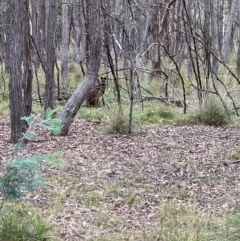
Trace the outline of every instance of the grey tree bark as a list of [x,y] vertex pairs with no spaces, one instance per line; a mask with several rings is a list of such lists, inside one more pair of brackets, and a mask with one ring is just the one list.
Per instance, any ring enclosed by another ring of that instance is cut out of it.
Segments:
[[46,12],[45,1],[47,1],[49,0],[46,0],[42,1],[37,1],[37,34],[36,39],[37,51],[38,51],[41,58],[40,60],[42,63],[43,65],[43,58],[45,50],[45,43],[46,33],[45,34],[46,27],[45,29],[46,22],[45,24],[46,16]]
[[223,40],[222,49],[221,49],[223,61],[225,61],[226,60],[229,48],[230,41],[232,32],[232,28],[235,14],[236,10],[237,2],[237,0],[233,0],[231,6],[231,7],[228,18],[227,27],[224,36]]
[[160,49],[159,42],[158,33],[160,18],[162,17],[160,13],[160,9],[161,9],[158,1],[154,0],[152,2],[152,4],[154,4],[154,6],[152,10],[152,16],[150,26],[150,33],[153,45],[153,46],[151,49],[150,57],[152,65],[152,68],[151,73],[149,76],[149,81],[150,83],[152,79],[154,74],[161,74],[160,67],[161,69],[161,62]]
[[[5,7],[3,3],[0,7],[0,20],[2,24],[0,26],[0,61],[1,65],[5,60],[5,63],[6,71],[8,71],[7,61],[6,56],[6,52],[5,48],[6,46],[5,31],[7,24],[6,24]],[[5,87],[5,82],[4,85]]]
[[[113,32],[115,39],[118,43],[122,41],[120,41],[121,35],[121,27],[118,21],[115,21],[114,23]],[[115,18],[118,19],[120,18],[120,11],[122,3],[122,0],[116,0],[114,6],[113,5],[114,9]],[[116,51],[116,52],[118,56],[121,51],[120,46],[117,47],[115,51]]]
[[[240,37],[238,37],[238,47],[237,62],[237,72],[239,76],[240,74]],[[240,26],[240,0],[238,0],[238,23]],[[239,31],[240,33],[240,28]]]
[[72,95],[65,105],[59,117],[62,123],[63,127],[60,135],[67,135],[71,124],[77,112],[86,98],[91,88],[94,84],[97,77],[98,72],[100,65],[101,40],[101,29],[100,6],[100,1],[91,0],[87,0],[87,23],[89,23],[87,27],[87,32],[89,43],[89,56],[87,66],[87,70],[86,74],[83,79],[82,83],[79,85],[77,89]]
[[[148,7],[147,13],[147,17],[144,28],[142,35],[142,41],[140,47],[139,57],[141,61],[141,66],[144,67],[146,63],[146,53],[144,53],[147,48],[147,42],[149,34],[150,23],[152,22],[152,8],[150,7]],[[149,1],[149,4],[151,4],[151,1]]]
[[224,33],[223,35],[223,20],[224,14],[223,16],[224,8],[224,1],[226,0],[220,0],[217,6],[218,6],[218,16],[217,14],[218,18],[217,16],[218,23],[218,27],[219,33],[218,37],[219,41],[219,50],[223,49],[222,48],[223,40]]
[[80,12],[81,4],[81,0],[73,0],[73,13],[74,31],[74,56],[75,60],[79,63],[81,58],[80,55],[80,45],[82,37],[81,32],[81,10]]
[[8,44],[7,48],[9,60],[8,62],[9,66],[9,96],[10,108],[11,130],[11,142],[17,143],[19,139],[25,131],[26,127],[25,122],[20,118],[24,116],[24,110],[23,105],[21,84],[22,76],[22,71],[21,67],[22,61],[22,56],[21,52],[23,40],[22,32],[23,20],[23,10],[22,6],[25,1],[23,0],[20,1],[10,0],[7,3],[7,18],[9,23],[6,34]]
[[24,116],[28,116],[31,114],[32,108],[32,75],[31,54],[31,49],[30,28],[30,22],[29,15],[30,17],[29,8],[29,0],[25,0],[23,4],[23,23],[22,27],[23,39],[23,76],[22,85],[24,96],[23,94],[24,108]]
[[69,35],[69,29],[68,10],[68,1],[66,0],[64,1],[62,1],[62,33],[61,52],[61,78],[62,76],[61,80],[62,86],[66,86],[66,85],[68,82],[68,53]]
[[208,0],[204,0],[204,31],[203,35],[204,39],[204,49],[205,63],[206,69],[205,67],[205,71],[206,87],[205,85],[206,90],[209,90],[210,84],[209,82],[211,65],[210,60],[211,62],[210,55],[211,42],[210,37],[210,1]]
[[35,0],[31,0],[31,7],[32,15],[31,13],[32,21],[31,19],[32,27],[32,37],[33,35],[35,40],[36,39],[37,31],[37,4]]
[[[213,0],[211,0],[210,3],[210,8],[211,16],[210,14],[211,21],[212,39],[213,50],[212,50],[214,54],[218,57],[219,55],[219,50],[220,50],[219,46],[219,42],[218,33],[219,35],[218,28],[217,10],[217,9],[214,5]],[[217,74],[218,68],[218,61],[213,56],[212,64],[213,72]]]
[[56,0],[45,0],[49,2],[49,8],[47,18],[46,39],[45,44],[46,42],[45,48],[46,50],[44,63],[45,79],[45,100],[44,107],[45,111],[48,108],[54,109],[55,107],[55,102],[56,98],[55,93],[54,70],[55,54],[55,31],[56,11]]

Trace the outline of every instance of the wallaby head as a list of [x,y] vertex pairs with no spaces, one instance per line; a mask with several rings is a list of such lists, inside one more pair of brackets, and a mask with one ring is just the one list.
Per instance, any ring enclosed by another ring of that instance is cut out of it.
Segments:
[[107,86],[107,78],[105,77],[101,77],[101,81],[100,85],[102,96],[104,94]]
[[86,102],[88,106],[92,106],[94,107],[99,105],[99,96],[100,98],[103,94],[104,95],[107,85],[107,78],[105,77],[101,77],[101,82],[98,80],[97,79],[98,85],[93,87],[89,93],[86,99]]

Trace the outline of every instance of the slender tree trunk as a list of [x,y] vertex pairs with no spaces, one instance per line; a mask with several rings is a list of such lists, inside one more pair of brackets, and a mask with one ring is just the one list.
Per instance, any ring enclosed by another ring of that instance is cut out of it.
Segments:
[[[146,50],[147,46],[147,42],[149,34],[150,23],[152,22],[152,9],[150,6],[147,12],[147,17],[145,25],[143,30],[142,39],[141,37],[142,41],[140,44],[140,51],[139,55],[141,62],[141,66],[144,67],[145,67],[146,61],[146,53],[143,52]],[[150,3],[151,5],[151,0]]]
[[37,4],[35,0],[31,0],[31,10],[32,14],[31,15],[32,31],[32,36],[34,39],[35,41],[37,34]]
[[65,87],[68,82],[68,53],[69,35],[69,29],[68,10],[68,4],[67,6],[68,1],[66,0],[62,2],[62,35],[61,54],[61,59],[62,63],[61,68],[61,72],[62,80],[61,78],[62,86],[64,86]]
[[5,6],[0,6],[0,20],[2,24],[0,26],[0,60],[1,64],[4,62],[5,58],[5,47],[6,43],[5,42],[5,35],[4,26],[6,26],[6,22],[5,24],[6,19],[4,15],[5,11]]
[[224,61],[226,60],[229,49],[230,39],[231,39],[232,29],[235,13],[236,12],[237,0],[232,0],[231,9],[229,13],[227,27],[224,36],[221,52],[222,52],[222,57]]
[[46,35],[45,30],[47,29],[45,28],[46,22],[45,24],[46,16],[46,11],[45,2],[50,0],[40,0],[42,1],[37,1],[37,31],[36,42],[37,50],[40,56],[40,61],[43,65],[44,60],[45,44],[46,43],[45,39]]
[[204,0],[204,30],[203,34],[204,40],[204,47],[205,65],[205,78],[206,84],[205,89],[208,90],[209,90],[210,86],[210,79],[209,81],[210,75],[211,66],[210,57],[210,50],[211,46],[210,39],[210,4],[209,0]]
[[[211,20],[212,38],[213,51],[216,56],[218,57],[219,55],[219,49],[220,51],[219,44],[219,40],[218,36],[219,32],[218,33],[217,14],[217,10],[214,5],[213,2],[213,0],[211,0],[210,3]],[[213,71],[216,75],[218,71],[218,62],[216,58],[214,57],[212,57],[212,65]]]
[[79,63],[81,58],[80,57],[80,50],[81,36],[81,10],[80,12],[81,4],[81,0],[73,0],[73,13],[74,31],[74,56],[75,60]]
[[217,14],[218,28],[219,32],[218,36],[219,42],[218,40],[219,44],[219,50],[223,49],[222,48],[223,40],[224,33],[223,35],[223,18],[224,4],[225,0],[220,0],[218,4],[218,16]]
[[24,7],[23,18],[24,24],[22,25],[23,29],[22,28],[23,38],[23,79],[22,84],[24,95],[24,116],[28,116],[31,114],[32,108],[32,76],[31,55],[31,49],[30,30],[30,26],[29,15],[30,17],[29,8],[29,0],[24,0],[23,7]]
[[98,72],[100,65],[101,38],[101,29],[100,6],[100,1],[91,0],[87,0],[87,20],[88,26],[87,31],[89,43],[89,56],[87,66],[87,72],[84,77],[82,82],[77,89],[70,98],[65,105],[59,117],[63,125],[61,133],[63,135],[67,135],[71,124],[77,112],[82,104],[86,98],[91,88],[94,84],[97,77]]
[[[121,35],[121,27],[118,21],[116,21],[115,20],[113,29],[113,34],[116,40],[114,40],[118,42],[118,43],[122,42],[120,41]],[[119,19],[121,6],[122,4],[122,0],[117,0],[115,1],[114,10],[115,16],[118,20]],[[121,50],[118,45],[118,48],[115,49],[115,52],[117,53],[117,57],[118,56]]]
[[[161,15],[160,14],[160,7],[158,7],[154,6],[152,9],[152,16],[150,26],[150,33],[152,37],[152,42],[153,40],[154,45],[152,48],[151,54],[150,59],[151,57],[152,67],[151,73],[149,76],[149,81],[150,83],[153,77],[153,74],[157,74],[160,75],[161,73],[160,68],[161,70],[161,60],[160,51],[160,46],[159,46],[155,44],[159,44],[158,32],[160,19]],[[159,1],[154,0],[153,2],[152,0],[152,4],[157,5],[155,4],[160,4]]]
[[7,30],[7,36],[9,64],[9,94],[10,108],[11,130],[11,142],[16,143],[25,131],[26,127],[25,122],[20,118],[24,116],[24,110],[23,106],[21,85],[22,73],[21,65],[22,61],[22,57],[21,53],[23,36],[22,38],[23,15],[23,10],[22,6],[25,0],[17,1],[13,0],[9,0],[7,3],[7,16],[9,24]]
[[[238,47],[237,62],[237,72],[239,76],[240,74],[240,38],[239,33],[240,35],[240,29],[237,31],[239,31],[238,38]],[[238,0],[238,23],[240,26],[240,0]]]
[[56,0],[47,0],[45,1],[49,1],[49,8],[47,18],[46,40],[46,44],[45,49],[46,49],[44,69],[45,71],[45,102],[44,107],[45,111],[48,108],[54,109],[55,107],[55,92],[54,71],[55,51],[55,38],[54,40],[55,35],[55,31],[56,11]]

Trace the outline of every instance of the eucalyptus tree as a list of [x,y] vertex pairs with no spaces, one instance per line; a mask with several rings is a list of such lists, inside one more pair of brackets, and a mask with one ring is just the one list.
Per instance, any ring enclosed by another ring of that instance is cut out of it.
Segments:
[[61,133],[63,135],[67,135],[70,126],[78,110],[86,98],[91,88],[94,84],[97,77],[100,65],[101,41],[101,24],[100,5],[100,1],[90,0],[86,0],[86,18],[85,16],[86,24],[86,29],[88,50],[89,50],[87,60],[87,70],[86,74],[83,79],[83,80],[76,90],[72,95],[63,108],[62,112],[60,114],[59,118],[62,122],[63,126]]
[[56,0],[46,0],[47,10],[46,17],[45,32],[46,36],[45,41],[45,48],[44,61],[45,83],[45,100],[44,107],[45,111],[48,108],[54,109],[55,107],[56,96],[55,89],[54,68],[55,58],[56,60],[55,53],[55,34],[56,12]]
[[29,19],[29,4],[28,0],[18,0],[20,1],[9,0],[7,3],[7,17],[6,15],[8,25],[6,29],[7,56],[9,57],[8,61],[9,75],[9,96],[10,108],[11,130],[11,142],[16,143],[18,140],[26,130],[27,127],[25,122],[21,118],[26,115],[30,114],[32,106],[31,98],[32,84],[32,77],[30,59],[31,58],[30,51],[30,41],[29,37],[30,32]]
[[237,1],[239,0],[233,0],[231,4],[230,12],[229,13],[228,18],[227,25],[224,36],[223,41],[221,52],[223,60],[225,61],[227,57],[228,52],[231,38],[233,26],[233,24],[237,7]]
[[69,48],[69,16],[68,12],[69,7],[68,4],[68,0],[64,0],[66,1],[62,1],[62,24],[61,30],[62,29],[61,34],[62,32],[61,37],[62,41],[61,42],[61,78],[61,82],[64,87],[66,87],[66,85],[68,82],[68,65],[69,51],[68,46]]
[[82,13],[82,1],[80,0],[73,0],[73,10],[72,8],[73,14],[73,21],[74,29],[73,33],[74,39],[74,60],[79,63],[81,62],[81,51],[83,51],[83,47],[81,50],[81,48],[83,37],[83,33],[84,28],[83,23],[84,22],[83,17],[84,16]]
[[[237,72],[239,76],[240,74],[240,29],[239,27],[238,34],[238,44],[239,42],[238,47],[237,62]],[[240,27],[240,0],[238,0],[238,23]]]

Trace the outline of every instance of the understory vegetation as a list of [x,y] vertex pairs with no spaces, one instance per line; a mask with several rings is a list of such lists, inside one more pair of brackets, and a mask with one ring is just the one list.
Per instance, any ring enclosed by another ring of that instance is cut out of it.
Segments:
[[[133,175],[132,179],[127,176],[120,179],[114,177],[115,173],[110,170],[115,160],[115,156],[108,162],[108,169],[104,170],[107,175],[107,179],[84,177],[75,178],[72,174],[62,177],[54,172],[46,175],[45,180],[49,185],[50,189],[47,193],[47,200],[41,209],[35,201],[28,204],[21,201],[20,196],[12,203],[6,202],[2,210],[0,226],[0,235],[6,241],[29,240],[72,240],[66,238],[74,236],[79,238],[75,240],[113,241],[122,240],[169,241],[214,241],[240,240],[240,222],[239,207],[234,206],[229,209],[224,207],[220,209],[213,207],[213,213],[207,212],[190,198],[187,189],[177,186],[172,188],[164,187],[167,196],[160,200],[151,187],[145,186],[143,181],[145,177],[140,175]],[[195,103],[193,94],[189,89],[187,114],[183,114],[183,108],[176,105],[176,100],[165,103],[159,99],[149,98],[141,99],[136,92],[133,114],[133,135],[139,135],[148,132],[148,128],[155,128],[183,126],[211,126],[215,127],[234,128],[239,126],[239,118],[233,114],[228,105],[224,105],[217,96],[207,96],[200,105]],[[104,96],[105,107],[100,99],[101,105],[97,108],[90,108],[83,104],[76,117],[76,121],[86,121],[97,126],[97,130],[110,138],[116,134],[123,134],[127,137],[129,120],[129,105],[128,94],[123,88],[121,92],[122,96],[121,106],[117,103],[113,85],[109,77],[108,89]],[[151,204],[144,204],[154,206],[154,212],[148,217],[147,213],[144,222],[148,223],[145,229],[138,228],[138,224],[130,221],[124,222],[122,215],[109,211],[120,206],[130,209],[139,209],[144,201],[144,196],[150,196]],[[159,96],[158,92],[162,87],[154,78],[151,83],[143,81],[144,88],[150,89],[153,96]],[[3,119],[9,115],[7,94],[3,94],[0,103],[0,114]],[[72,68],[68,90],[70,94],[78,84],[76,80],[80,74]],[[207,175],[198,179],[199,185],[214,185],[220,181]],[[235,148],[227,154],[230,161],[236,162],[240,159],[239,150]],[[68,165],[75,167],[78,158],[75,152],[64,154],[72,161]],[[38,98],[35,92],[34,113],[44,114],[39,105]],[[34,195],[43,194],[46,187],[35,190]],[[97,153],[87,157],[95,160],[99,158]],[[58,102],[59,109],[66,102]],[[63,224],[67,219],[71,220],[67,225]],[[170,197],[177,195],[180,200]],[[85,223],[85,218],[87,223],[91,221],[91,226]],[[97,172],[93,165],[93,173]],[[25,159],[29,162],[34,159]],[[129,187],[134,189],[128,192]],[[191,159],[188,163],[195,162]],[[81,142],[73,145],[81,145]],[[5,172],[1,172],[2,178]],[[63,221],[59,224],[58,219]]]
[[240,1],[194,0],[113,0],[31,1],[2,0],[0,6],[0,202],[0,241],[240,241],[240,77]]

